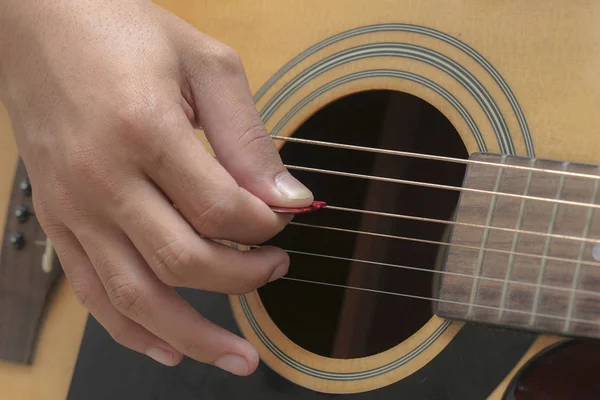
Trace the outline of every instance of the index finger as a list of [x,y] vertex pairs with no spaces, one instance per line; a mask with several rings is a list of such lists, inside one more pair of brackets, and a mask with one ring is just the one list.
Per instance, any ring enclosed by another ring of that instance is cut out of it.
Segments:
[[192,74],[190,78],[191,84],[196,88],[194,99],[196,115],[204,129],[206,135],[221,164],[234,178],[238,184],[271,206],[288,207],[297,207],[308,206],[313,200],[312,192],[290,174],[283,164],[276,147],[266,130],[256,109],[241,59],[235,51],[219,43],[213,43],[214,53],[205,54],[201,57],[213,57],[216,61],[207,64],[209,70],[202,74]]

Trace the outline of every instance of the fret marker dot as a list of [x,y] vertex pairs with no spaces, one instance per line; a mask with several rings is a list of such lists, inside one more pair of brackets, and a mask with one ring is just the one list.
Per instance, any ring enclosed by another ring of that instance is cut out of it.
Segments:
[[596,261],[600,261],[600,244],[596,244],[593,249],[593,257]]

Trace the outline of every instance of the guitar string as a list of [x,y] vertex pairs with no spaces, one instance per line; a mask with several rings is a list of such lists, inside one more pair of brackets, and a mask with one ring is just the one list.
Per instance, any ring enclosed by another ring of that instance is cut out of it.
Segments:
[[403,151],[387,149],[383,149],[354,145],[340,143],[290,137],[271,135],[272,139],[296,143],[326,147],[337,148],[389,155],[394,155],[433,160],[464,164],[481,165],[492,166],[501,168],[540,172],[559,175],[585,178],[599,180],[600,175],[596,175],[566,171],[546,169],[543,168],[524,166],[503,164],[485,161],[455,158],[451,157]]
[[349,229],[336,227],[303,223],[293,221],[288,224],[290,225],[334,231],[386,238],[391,239],[439,245],[450,247],[471,249],[473,250],[500,253],[504,254],[529,257],[533,258],[550,260],[574,264],[591,265],[589,266],[599,267],[600,263],[596,262],[572,260],[567,258],[540,255],[536,254],[516,252],[492,248],[488,248],[452,243],[438,241],[386,234],[374,232]]
[[[529,316],[533,315],[546,318],[554,319],[565,322],[566,318],[559,316],[549,314],[510,309],[478,304],[471,304],[467,302],[462,302],[443,299],[436,299],[431,297],[415,295],[410,294],[379,290],[359,287],[312,280],[284,276],[279,279],[284,280],[300,282],[354,290],[369,292],[379,294],[391,295],[435,302],[466,306],[472,306],[478,308],[483,308],[497,311],[502,310],[505,312],[523,314]],[[578,318],[570,318],[570,321],[581,323],[590,324],[596,326],[600,326],[600,321]]]
[[[380,181],[391,183],[402,184],[463,192],[467,192],[532,200],[548,202],[552,204],[556,203],[577,206],[581,206],[591,208],[600,208],[599,204],[588,203],[557,199],[553,199],[534,196],[528,196],[510,193],[447,185],[385,177],[308,167],[288,164],[283,164],[288,169],[308,172],[312,172],[346,177]],[[600,176],[576,173],[565,171],[559,171],[494,163],[481,162],[476,160],[470,160],[408,152],[381,149],[312,140],[285,137],[270,135],[271,138],[315,145],[346,148],[371,152],[435,159],[445,160],[453,162],[480,163],[501,167],[522,169],[588,178],[600,179]],[[218,160],[215,155],[214,158]]]
[[[281,249],[288,253],[337,260],[361,263],[407,270],[411,270],[428,273],[443,275],[449,275],[473,279],[476,276],[464,273],[437,270],[418,267],[361,259],[324,254],[290,249]],[[555,290],[560,291],[564,291],[569,293],[582,294],[600,298],[600,292],[596,292],[582,289],[575,289],[542,284],[538,286],[543,289]],[[491,277],[481,276],[479,279],[488,281],[534,287],[538,287],[537,283],[524,282]],[[258,248],[262,246],[253,245],[249,248]]]
[[317,168],[296,165],[284,164],[287,169],[294,170],[319,173],[338,176],[387,182],[387,183],[404,184],[445,190],[449,190],[461,192],[467,192],[497,196],[501,196],[538,201],[547,202],[553,204],[563,204],[575,206],[581,206],[589,208],[600,208],[600,204],[587,203],[558,199],[553,199],[541,197],[521,195],[517,194],[464,187],[460,187],[426,182],[422,182],[402,179],[377,176]]
[[[563,175],[594,179],[600,179],[600,176],[530,167],[501,164],[475,160],[470,160],[400,151],[381,149],[327,142],[294,138],[270,136],[275,139],[299,143],[364,151],[383,154],[398,155],[457,163],[485,165]],[[550,199],[469,188],[458,187],[397,179],[312,168],[300,166],[286,165],[287,168],[310,172],[316,172],[351,177],[430,187],[449,190],[466,191],[489,194],[502,195],[533,200],[599,208],[600,206],[594,204]],[[537,316],[564,321],[564,317],[541,313],[524,311],[469,303],[387,291],[288,277],[283,277],[280,279],[376,293],[399,296],[431,301],[483,308]],[[487,249],[470,246],[452,244],[440,242],[360,231],[291,222],[291,224],[308,227],[341,231],[362,234],[381,236],[389,238],[422,242],[426,243],[509,253],[511,251],[503,251],[496,249]],[[472,278],[471,275],[441,271],[355,259],[289,250],[284,250],[293,253],[382,265],[427,272],[462,276]],[[454,223],[451,221],[435,220],[426,218],[361,210],[332,206],[327,207],[331,209],[412,219],[430,222],[447,223]],[[591,292],[579,289],[569,289],[541,284],[541,288],[551,289],[600,296],[600,293]],[[549,235],[537,232],[500,228],[500,229],[544,236],[554,236],[566,239],[581,239],[560,235]],[[481,279],[505,282],[529,286],[539,285],[488,277],[481,277]],[[600,326],[600,322],[586,319],[570,318],[574,322],[590,324]],[[514,252],[513,254],[542,258],[538,255]],[[545,257],[549,259],[570,262],[575,262],[568,259]],[[453,224],[457,224],[487,228],[483,225],[457,223]],[[585,264],[596,265],[600,264],[582,262]],[[588,240],[594,243],[598,241]]]
[[478,228],[496,230],[514,233],[519,233],[539,236],[544,237],[550,237],[558,239],[571,240],[581,242],[586,242],[594,244],[600,244],[600,240],[557,234],[550,234],[542,232],[500,227],[496,226],[482,224],[478,224],[430,218],[404,214],[398,214],[361,209],[357,209],[327,204],[323,208],[332,210],[388,217],[426,222]]
[[[476,160],[457,159],[448,157],[374,148],[321,141],[276,136],[272,135],[272,139],[300,143],[394,155],[458,163],[483,165],[570,176],[600,180],[600,176],[532,167],[502,164]],[[462,191],[511,197],[594,208],[600,208],[595,204],[528,196],[477,189],[467,188],[390,178],[299,166],[291,165],[285,165],[288,169],[365,179],[421,186],[440,189]],[[442,302],[467,306],[531,315],[564,321],[564,317],[541,313],[509,309],[434,298],[351,286],[289,277],[284,277],[280,279],[376,293],[393,295],[438,302]],[[540,258],[544,256],[491,249],[478,248],[474,246],[463,246],[447,243],[360,231],[291,222],[295,225],[361,234],[380,236],[390,238],[422,242],[441,245],[473,248],[478,250],[497,251],[510,254],[516,254]],[[329,208],[335,210],[385,216],[423,221],[486,228],[485,225],[471,224],[398,214],[385,213],[373,211],[352,209],[344,207],[330,205]],[[333,256],[290,250],[284,250],[293,253],[382,265],[434,273],[457,275],[472,278],[471,275],[406,266]],[[486,227],[489,228],[542,236],[546,236],[597,243],[594,239],[585,239],[569,236],[497,227]],[[548,285],[541,285],[540,288],[559,290],[596,296],[600,296],[598,293],[577,289],[562,288]],[[538,286],[533,284],[488,277],[481,277],[485,280],[499,281],[530,286]],[[600,326],[598,321],[571,318],[572,321]],[[574,263],[572,260],[553,257],[545,258]],[[600,264],[583,262],[595,266]]]

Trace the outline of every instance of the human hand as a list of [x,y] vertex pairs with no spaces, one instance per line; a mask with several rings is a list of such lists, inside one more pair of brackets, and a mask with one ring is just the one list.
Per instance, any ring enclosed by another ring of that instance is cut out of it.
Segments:
[[[0,6],[0,95],[9,111],[20,152],[31,179],[36,216],[51,241],[77,298],[119,343],[169,366],[178,364],[184,355],[243,376],[255,371],[259,356],[250,343],[202,318],[172,287],[186,287],[232,294],[247,293],[287,273],[289,258],[283,250],[267,246],[243,252],[209,240],[223,239],[245,244],[260,244],[283,229],[291,217],[272,212],[269,206],[290,207],[310,205],[313,194],[287,172],[256,111],[241,62],[233,50],[201,33],[172,14],[145,0],[42,0],[34,3],[6,0]],[[193,130],[201,125],[219,161],[207,152]]]

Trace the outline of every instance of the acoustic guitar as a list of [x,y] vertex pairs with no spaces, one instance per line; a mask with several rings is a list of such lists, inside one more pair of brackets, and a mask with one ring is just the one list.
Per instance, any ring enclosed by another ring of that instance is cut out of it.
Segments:
[[[267,398],[322,399],[334,394],[351,399],[600,399],[600,258],[600,82],[600,3],[592,1],[395,0],[347,1],[204,1],[162,0],[157,2],[241,54],[260,114],[289,169],[327,203],[323,209],[298,216],[269,243],[284,248],[292,257],[289,275],[248,294],[222,298],[236,323],[228,327],[244,335],[259,351],[264,368],[274,374],[256,374],[220,390],[221,395],[198,394],[199,398]],[[68,393],[88,315],[77,303],[32,212],[26,172],[18,162],[6,112],[0,112],[0,209],[7,209],[0,282],[0,399],[64,399]],[[246,387],[258,388],[256,393],[241,390]]]

